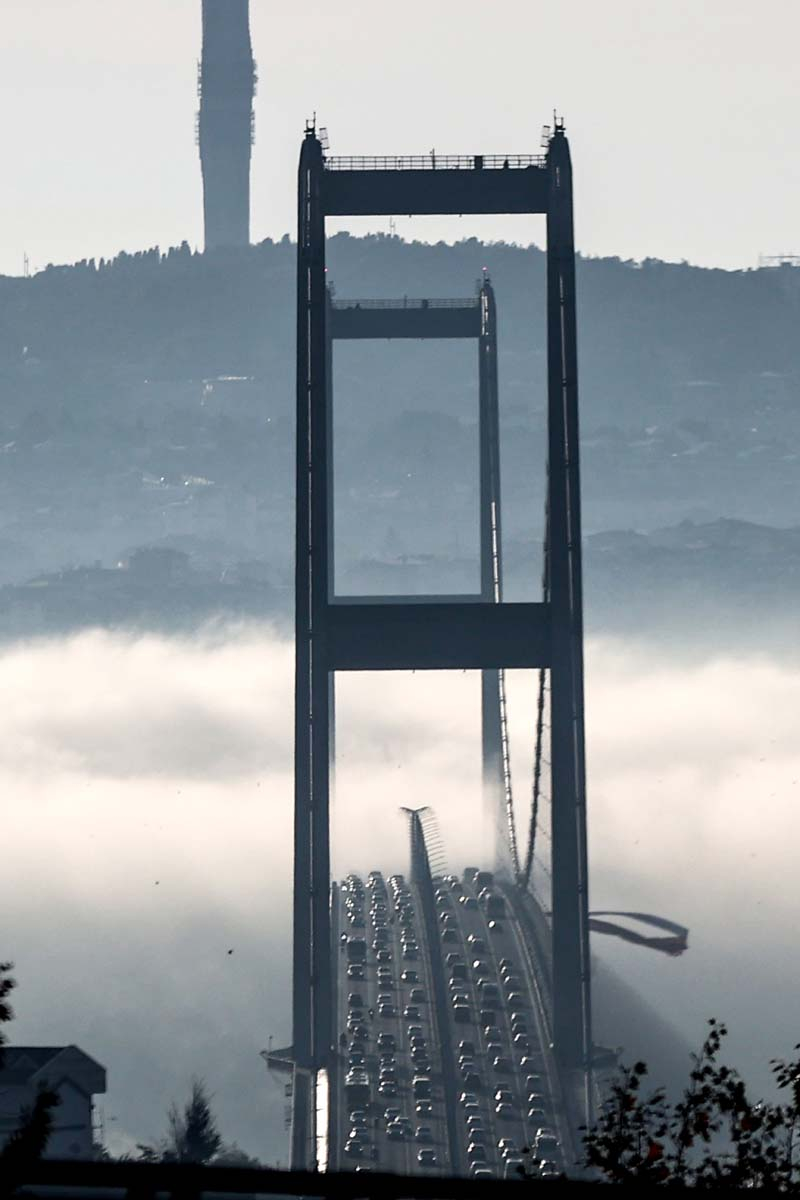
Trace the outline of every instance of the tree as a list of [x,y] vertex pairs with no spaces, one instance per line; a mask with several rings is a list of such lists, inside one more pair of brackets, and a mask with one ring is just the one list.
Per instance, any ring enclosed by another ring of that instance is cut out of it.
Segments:
[[[0,1174],[2,1178],[3,1195],[12,1194],[25,1169],[44,1154],[52,1129],[54,1108],[61,1102],[57,1093],[45,1086],[40,1088],[33,1103],[20,1109],[18,1126],[0,1148]],[[12,963],[0,963],[0,1024],[9,1023],[15,1014],[8,998],[17,983],[8,973],[14,968]],[[6,1038],[0,1031],[0,1069],[4,1066]]]
[[688,1086],[676,1102],[669,1102],[662,1088],[645,1097],[641,1089],[648,1070],[643,1061],[621,1069],[609,1092],[597,1123],[584,1134],[585,1165],[610,1183],[652,1183],[707,1187],[761,1187],[784,1192],[800,1191],[800,1153],[797,1142],[800,1131],[800,1057],[790,1061],[772,1060],[772,1070],[779,1090],[788,1094],[786,1103],[753,1102],[739,1073],[719,1062],[720,1047],[727,1033],[725,1026],[712,1019],[700,1053],[693,1054]]
[[182,1111],[174,1103],[169,1107],[168,1118],[169,1132],[157,1147],[139,1145],[140,1157],[146,1161],[154,1161],[207,1164],[213,1160],[223,1145],[210,1105],[210,1101],[204,1082],[198,1078],[193,1078],[190,1097]]

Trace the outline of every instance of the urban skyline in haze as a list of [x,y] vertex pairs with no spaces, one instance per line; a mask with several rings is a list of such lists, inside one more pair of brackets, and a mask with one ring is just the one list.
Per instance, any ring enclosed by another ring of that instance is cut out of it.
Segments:
[[[314,110],[329,130],[335,153],[477,153],[502,146],[510,153],[537,150],[540,116],[556,105],[565,118],[580,167],[581,203],[577,216],[577,245],[584,254],[680,260],[730,269],[757,265],[759,255],[799,252],[796,217],[800,170],[787,151],[796,120],[794,48],[800,28],[800,14],[790,0],[768,0],[756,10],[742,2],[650,7],[624,0],[600,6],[579,0],[546,9],[506,0],[496,5],[490,29],[476,0],[444,0],[433,9],[413,0],[398,9],[351,0],[335,9],[311,2],[301,19],[262,0],[251,0],[251,27],[261,80],[255,108],[259,139],[253,158],[252,238],[295,236],[293,195],[298,131]],[[142,1],[136,7],[77,0],[67,8],[54,0],[10,1],[0,55],[6,110],[16,115],[4,126],[3,147],[7,164],[5,218],[0,235],[0,272],[21,274],[26,253],[34,271],[46,264],[182,242],[203,246],[201,175],[193,137],[201,0]],[[542,243],[544,231],[536,220],[484,218],[398,219],[394,228],[401,237],[451,241],[470,236]],[[381,220],[348,222],[354,232],[390,227]]]

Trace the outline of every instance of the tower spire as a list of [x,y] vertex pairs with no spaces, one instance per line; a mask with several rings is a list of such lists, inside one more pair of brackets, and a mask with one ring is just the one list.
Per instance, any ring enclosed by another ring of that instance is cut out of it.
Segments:
[[199,119],[199,141],[204,193],[205,249],[248,245],[250,238],[250,165],[253,134],[253,101],[256,79],[249,27],[249,0],[202,0],[203,45],[199,77],[200,108]]

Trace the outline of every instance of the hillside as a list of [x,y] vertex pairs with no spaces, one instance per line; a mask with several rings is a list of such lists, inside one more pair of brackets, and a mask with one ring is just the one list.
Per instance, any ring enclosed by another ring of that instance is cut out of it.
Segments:
[[[193,255],[187,247],[45,270],[29,280],[0,278],[0,584],[19,584],[41,574],[86,563],[113,569],[126,548],[212,541],[222,561],[266,563],[279,593],[290,578],[292,554],[295,248],[286,238],[234,254]],[[800,338],[800,271],[790,268],[732,273],[657,262],[581,259],[578,263],[583,473],[587,535],[630,529],[642,535],[689,520],[705,524],[724,518],[770,526],[800,525]],[[477,469],[475,350],[467,344],[412,343],[339,344],[335,358],[337,550],[340,587],[348,586],[375,562],[415,561],[418,588],[444,586],[445,562],[467,576],[475,569]],[[540,535],[544,476],[544,255],[537,249],[466,241],[455,245],[406,243],[394,237],[337,235],[329,241],[329,274],[340,296],[468,296],[487,267],[498,297],[505,522],[510,577],[536,587],[531,552]],[[754,550],[740,551],[745,568]]]

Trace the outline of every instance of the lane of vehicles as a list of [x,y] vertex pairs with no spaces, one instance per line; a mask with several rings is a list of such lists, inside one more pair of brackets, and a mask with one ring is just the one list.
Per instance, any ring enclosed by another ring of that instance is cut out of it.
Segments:
[[[491,873],[468,868],[462,880],[454,876],[434,880],[438,933],[431,952],[440,953],[448,991],[450,1017],[456,1030],[453,1048],[460,1087],[458,1104],[464,1126],[463,1154],[471,1177],[512,1178],[522,1170],[524,1146],[529,1170],[546,1179],[562,1171],[561,1149],[554,1131],[552,1103],[543,1070],[544,1058],[531,1019],[525,969],[512,957],[516,943],[496,918],[507,916],[504,896],[497,891]],[[380,1144],[393,1145],[422,1170],[441,1169],[446,1161],[444,1116],[431,1075],[431,1037],[428,992],[420,978],[420,926],[413,893],[400,875],[385,881],[379,872],[372,872],[365,888],[355,877],[346,897],[342,936],[348,984],[343,1036],[347,1039],[345,1086],[349,1119],[343,1134],[345,1156],[358,1160],[359,1170],[382,1158]]]

